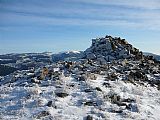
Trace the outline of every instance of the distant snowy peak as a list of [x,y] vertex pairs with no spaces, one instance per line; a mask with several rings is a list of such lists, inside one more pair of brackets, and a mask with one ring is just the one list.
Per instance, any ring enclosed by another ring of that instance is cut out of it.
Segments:
[[65,52],[61,52],[56,54],[52,54],[52,60],[53,62],[64,61],[74,61],[78,60],[78,59],[83,57],[83,51],[69,51]]
[[79,54],[82,52],[80,51],[70,51],[66,52],[68,54],[72,53]]
[[78,51],[75,50],[71,51],[67,51],[59,52],[52,55],[54,55],[57,54],[55,55],[62,54],[78,54],[82,52],[83,51]]

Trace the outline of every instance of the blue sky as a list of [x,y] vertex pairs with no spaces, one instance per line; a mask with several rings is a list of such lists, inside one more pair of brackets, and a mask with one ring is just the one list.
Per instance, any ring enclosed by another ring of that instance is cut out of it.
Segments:
[[106,35],[119,36],[126,39],[130,43],[141,50],[150,52],[160,54],[160,0],[105,0],[0,0],[0,54],[7,53],[37,52],[42,52],[47,51],[56,52],[72,50],[84,50],[90,46],[92,38],[100,37],[104,37]]

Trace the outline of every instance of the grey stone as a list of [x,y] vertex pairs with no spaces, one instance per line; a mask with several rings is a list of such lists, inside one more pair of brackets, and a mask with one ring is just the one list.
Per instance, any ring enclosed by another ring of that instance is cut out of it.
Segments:
[[40,118],[48,116],[51,114],[47,111],[42,111],[40,112],[36,115],[34,116],[38,119],[42,119]]
[[87,59],[92,59],[92,60],[96,59],[96,55],[92,53],[88,53],[90,54],[87,54]]
[[89,115],[86,117],[86,120],[93,120],[93,117]]
[[55,92],[56,96],[63,98],[68,96],[69,94],[61,92],[60,93],[56,93]]

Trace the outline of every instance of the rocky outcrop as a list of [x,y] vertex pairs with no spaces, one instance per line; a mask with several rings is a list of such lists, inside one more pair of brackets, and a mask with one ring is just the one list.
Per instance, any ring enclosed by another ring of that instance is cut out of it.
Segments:
[[124,59],[133,58],[138,59],[142,59],[143,57],[143,53],[139,51],[140,50],[134,47],[130,44],[124,39],[119,38],[121,37],[116,37],[114,38],[110,36],[106,36],[105,38],[100,38],[92,39],[92,43],[91,47],[90,47],[84,52],[87,59],[97,60],[100,61],[101,64],[105,64],[107,62],[114,61],[112,60]]

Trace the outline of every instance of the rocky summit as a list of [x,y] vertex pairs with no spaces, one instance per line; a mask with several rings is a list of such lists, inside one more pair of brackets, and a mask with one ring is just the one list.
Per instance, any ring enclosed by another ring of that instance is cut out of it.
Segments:
[[[160,116],[160,62],[152,56],[147,55],[143,55],[143,52],[129,44],[126,40],[119,37],[112,37],[107,35],[106,37],[102,38],[92,39],[92,43],[90,47],[84,51],[78,52],[68,52],[56,54],[45,53],[37,54],[12,54],[0,56],[1,61],[1,65],[11,67],[16,68],[12,72],[1,75],[0,80],[0,119],[6,120],[11,119],[16,119],[20,120],[25,119],[60,120],[133,120],[137,120],[141,119],[148,120],[158,120]],[[23,68],[25,64],[25,69]]]
[[143,53],[138,49],[134,47],[130,44],[124,39],[119,38],[121,37],[116,37],[114,38],[110,36],[107,35],[105,38],[102,38],[92,39],[92,43],[91,47],[86,50],[85,52],[86,58],[94,60],[96,59],[104,62],[104,64],[106,64],[105,61],[109,61],[108,62],[115,60],[122,59],[127,59],[131,58],[138,59],[142,59],[143,57]]

